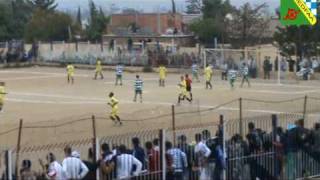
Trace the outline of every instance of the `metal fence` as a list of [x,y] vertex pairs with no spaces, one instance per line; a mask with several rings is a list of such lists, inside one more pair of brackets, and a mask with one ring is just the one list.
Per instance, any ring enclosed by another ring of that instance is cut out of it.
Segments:
[[[136,179],[169,179],[178,175],[184,179],[195,179],[213,177],[227,179],[296,179],[320,174],[319,155],[315,142],[307,140],[301,142],[290,135],[295,131],[314,139],[314,124],[319,122],[318,117],[314,115],[320,111],[319,106],[320,102],[318,98],[310,97],[302,97],[283,101],[264,101],[249,99],[237,99],[213,108],[205,108],[198,106],[176,106],[167,107],[162,111],[145,112],[144,119],[136,114],[135,119],[124,119],[125,123],[133,123],[141,128],[148,121],[153,121],[156,126],[154,130],[142,131],[135,129],[132,133],[123,134],[118,132],[111,136],[105,136],[105,128],[99,128],[101,120],[105,121],[104,117],[95,116],[76,120],[70,120],[60,124],[56,124],[52,122],[45,122],[34,124],[25,124],[21,123],[19,127],[0,133],[2,139],[9,134],[11,138],[18,134],[18,146],[14,148],[8,148],[11,152],[1,151],[1,160],[6,159],[5,166],[0,166],[1,172],[8,172],[9,168],[12,174],[17,174],[21,168],[21,161],[25,159],[31,160],[33,170],[40,174],[44,172],[43,167],[39,165],[39,159],[44,159],[50,151],[56,155],[58,162],[62,161],[65,156],[63,150],[67,145],[81,154],[80,158],[87,163],[93,163],[106,154],[99,148],[106,142],[111,149],[107,152],[113,157],[110,161],[114,162],[131,163],[121,159],[120,147],[125,147],[125,153],[134,155],[141,163],[141,171]],[[188,166],[183,168],[181,172],[171,168],[175,161],[170,157],[170,153],[182,151],[185,155]],[[196,137],[200,135],[203,142],[207,144],[212,154],[205,162],[200,160],[201,153],[195,151],[197,144]],[[60,139],[68,135],[74,135],[74,138],[83,139],[76,141],[67,141],[63,143],[42,143],[48,145],[30,145],[37,141],[37,136],[47,137],[47,142],[55,142],[52,138]],[[120,179],[118,169],[114,169],[106,174],[101,174],[100,169],[92,175],[109,179]],[[254,130],[259,136],[259,145],[255,146],[252,139],[253,132],[249,125],[254,124]],[[225,162],[224,168],[218,169],[221,165],[218,160],[219,148],[223,151],[223,155]],[[88,153],[90,147],[95,154],[89,158]],[[301,127],[298,123],[301,118],[305,121]],[[300,143],[290,144],[290,139]],[[122,165],[116,163],[115,168]],[[138,139],[138,144],[133,145]],[[77,127],[80,123],[82,128]]]

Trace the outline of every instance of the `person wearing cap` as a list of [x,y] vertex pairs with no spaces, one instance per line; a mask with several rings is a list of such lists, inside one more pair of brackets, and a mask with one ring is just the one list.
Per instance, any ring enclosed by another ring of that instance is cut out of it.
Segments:
[[122,125],[122,123],[119,116],[118,115],[118,106],[119,102],[115,97],[113,92],[110,92],[109,94],[110,102],[109,100],[108,104],[111,108],[112,109],[111,111],[110,118],[115,124],[119,123],[117,124]]
[[0,82],[0,113],[2,111],[4,103],[4,98],[6,93],[5,92],[5,83],[4,82]]
[[75,68],[74,67],[70,62],[67,66],[67,75],[68,83],[70,83],[70,80],[73,85],[74,83],[74,76]]
[[95,75],[94,80],[96,80],[99,73],[101,79],[104,79],[103,72],[102,74],[103,68],[102,70],[101,60],[99,59],[98,58],[96,64]]
[[62,168],[66,176],[66,178],[67,180],[80,179],[84,178],[88,172],[89,171],[86,165],[78,158],[72,156],[72,154],[75,156],[80,157],[80,154],[75,152],[73,154],[70,146],[66,146],[64,150],[65,154],[65,158],[62,163]]

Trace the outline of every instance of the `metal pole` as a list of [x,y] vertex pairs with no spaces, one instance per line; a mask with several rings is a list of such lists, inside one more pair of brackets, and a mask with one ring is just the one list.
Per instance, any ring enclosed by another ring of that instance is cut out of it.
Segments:
[[22,129],[23,125],[23,119],[20,119],[19,127],[18,138],[17,145],[16,154],[15,169],[15,174],[17,179],[19,179],[19,157],[21,142]]
[[6,163],[6,176],[3,178],[10,180],[12,180],[12,152],[11,150],[7,150],[6,153],[6,157],[5,161],[6,159],[5,165]]
[[305,123],[305,121],[307,110],[307,102],[308,96],[306,95],[304,99],[304,103],[303,112],[303,119]]
[[[221,129],[222,135],[223,155],[226,161],[226,154],[227,156],[226,147],[226,138],[225,125],[224,116],[222,115],[220,115],[220,127],[222,124],[222,131]],[[226,169],[224,169],[223,172],[223,179],[225,180],[226,178]]]
[[172,105],[172,123],[173,137],[173,141],[174,147],[176,144],[176,133],[175,118],[175,107],[176,106]]
[[272,142],[276,142],[275,144],[273,143],[273,151],[276,152],[273,156],[275,165],[275,170],[277,173],[278,169],[276,168],[279,168],[279,164],[278,164],[279,162],[276,157],[277,157],[278,153],[277,155],[278,151],[277,150],[276,151],[274,146],[277,145],[278,145],[277,138],[277,132],[276,132],[278,125],[278,118],[276,114],[272,114]]
[[243,134],[243,121],[242,106],[242,98],[239,98],[239,132],[242,137],[244,137]]
[[[97,162],[98,158],[99,160],[100,154],[100,146],[99,139],[97,138],[95,138],[95,145],[96,143],[94,154],[95,152],[95,157],[96,161],[94,162]],[[96,180],[100,180],[100,168],[97,168],[96,173]]]
[[97,161],[96,156],[96,137],[97,139],[96,134],[96,128],[95,117],[96,116],[92,115],[92,127],[93,131],[92,144],[93,142],[92,146],[93,150],[92,148],[94,155],[93,153],[94,161],[95,162]]
[[281,65],[280,60],[279,51],[277,51],[278,66],[278,85],[281,85],[281,66],[280,68]]
[[160,130],[160,136],[159,140],[160,144],[160,157],[161,155],[160,159],[162,164],[160,165],[162,165],[161,170],[162,168],[162,177],[161,179],[165,180],[166,178],[166,152],[165,145],[166,133],[165,129],[161,129],[163,130]]

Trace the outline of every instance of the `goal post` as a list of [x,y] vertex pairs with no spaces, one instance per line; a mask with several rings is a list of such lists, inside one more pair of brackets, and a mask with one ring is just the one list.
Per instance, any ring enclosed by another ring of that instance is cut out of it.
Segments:
[[214,49],[205,48],[203,51],[203,58],[204,58],[202,66],[205,68],[207,64],[210,64],[214,69],[219,70],[223,70],[224,66],[224,62],[228,64],[228,68],[234,68],[237,70],[239,70],[241,66],[240,66],[242,62],[246,62],[249,67],[249,73],[252,78],[265,79],[264,68],[264,61],[266,57],[269,57],[270,63],[270,81],[279,84],[279,85],[283,83],[281,73],[282,75],[281,68],[281,60],[282,58],[278,49],[276,48],[269,48],[265,49],[261,48],[256,48],[234,49],[228,49],[218,48]]

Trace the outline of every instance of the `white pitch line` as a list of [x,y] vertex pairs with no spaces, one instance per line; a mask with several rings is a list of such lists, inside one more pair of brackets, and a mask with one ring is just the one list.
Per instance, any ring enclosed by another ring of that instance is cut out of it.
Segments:
[[287,92],[283,91],[279,91],[263,90],[248,90],[248,89],[246,90],[242,89],[242,91],[248,92],[259,93],[274,94],[289,94],[287,95],[291,94],[289,95],[305,94],[318,92],[320,90],[315,90],[299,91],[291,91],[293,92],[285,91]]
[[[89,105],[106,104],[107,101],[53,101],[33,100],[28,100],[12,98],[6,98],[7,101],[23,103],[40,104],[54,104],[75,105],[84,104]],[[256,109],[246,109],[248,110],[244,110],[244,112],[253,112],[257,113],[274,114],[282,114],[287,113],[289,112],[279,111],[266,110]],[[175,103],[163,102],[152,102],[144,101],[143,104],[161,105],[165,105],[169,106],[174,104]],[[239,108],[235,108],[225,107],[223,106],[218,108],[217,107],[216,111],[222,110],[223,111],[239,111]],[[120,100],[121,105],[122,104],[140,104],[132,101],[123,100]],[[217,106],[201,105],[200,108],[214,108]],[[308,114],[311,116],[320,116],[317,114]],[[188,105],[182,105],[180,106],[187,107],[188,107]],[[300,114],[301,116],[301,113],[290,113],[293,114]]]
[[[38,72],[22,71],[0,71],[0,73],[7,73],[22,74],[29,74],[44,75],[54,75],[61,76],[65,76],[68,74],[64,73],[52,73],[42,72]],[[87,74],[77,74],[76,72],[75,77],[91,77]]]
[[9,81],[24,80],[39,79],[55,78],[58,77],[63,77],[65,76],[55,75],[49,75],[47,76],[42,76],[38,77],[34,76],[21,77],[11,78],[1,78],[1,80],[5,81]]
[[[78,100],[80,101],[61,101],[57,100],[53,101],[43,100],[30,100],[26,99],[10,98],[6,98],[7,101],[18,102],[24,103],[43,104],[88,104],[92,105],[101,104],[106,104],[107,100],[108,99],[100,98],[86,98],[74,96],[54,95],[45,94],[25,93],[9,93],[12,94],[26,96],[47,97],[62,98]],[[244,110],[244,111],[260,113],[268,113],[270,114],[274,113],[276,114],[285,113],[287,112],[279,111],[266,110],[256,109],[247,109],[249,110]],[[170,106],[175,103],[167,102],[158,102],[144,101],[143,104],[162,105]],[[238,108],[234,108],[226,107],[222,106],[216,110],[238,111],[240,109]],[[126,100],[120,100],[121,103],[126,104],[136,104],[135,102]],[[217,106],[207,105],[201,105],[198,107],[203,108],[213,108]],[[181,105],[187,107],[189,106],[187,105]]]

